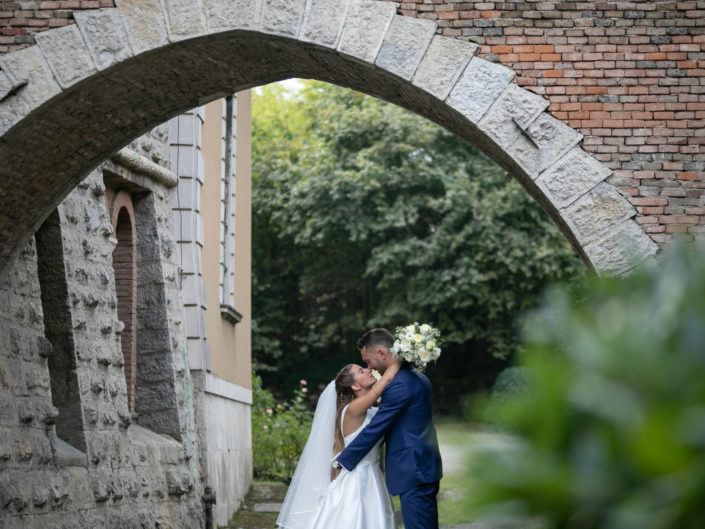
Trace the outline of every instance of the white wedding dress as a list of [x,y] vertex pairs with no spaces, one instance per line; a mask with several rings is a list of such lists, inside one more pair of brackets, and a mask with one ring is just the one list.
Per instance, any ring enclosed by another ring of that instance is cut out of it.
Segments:
[[[330,482],[331,462],[335,456],[333,452],[335,423],[337,413],[335,383],[331,381],[320,396],[312,422],[311,433],[301,456],[276,523],[278,527],[285,529],[395,529],[393,507],[378,462],[379,441],[352,471],[342,470],[334,481]],[[374,408],[368,410],[362,425],[354,432],[344,437],[346,447],[374,417],[378,409]],[[347,409],[347,405],[341,413],[341,424]]]
[[[320,507],[314,518],[310,529],[395,529],[393,506],[378,464],[378,451],[382,441],[380,440],[366,455],[352,471],[342,469],[339,475],[329,486],[322,498]],[[362,425],[355,431],[344,437],[345,446],[352,442],[377,413],[377,408],[370,408]],[[347,406],[342,410],[341,425],[346,410]]]

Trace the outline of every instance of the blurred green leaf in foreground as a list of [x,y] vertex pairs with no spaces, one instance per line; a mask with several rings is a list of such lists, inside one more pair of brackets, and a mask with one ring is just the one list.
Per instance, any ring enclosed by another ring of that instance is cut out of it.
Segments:
[[526,326],[524,363],[531,384],[519,399],[494,399],[483,411],[493,420],[517,434],[520,441],[515,449],[489,452],[472,470],[479,482],[473,501],[480,512],[520,517],[542,516],[546,528],[595,529],[699,529],[705,527],[705,249],[674,246],[658,263],[626,278],[590,278],[569,293],[563,288],[550,291],[542,308],[531,316]]

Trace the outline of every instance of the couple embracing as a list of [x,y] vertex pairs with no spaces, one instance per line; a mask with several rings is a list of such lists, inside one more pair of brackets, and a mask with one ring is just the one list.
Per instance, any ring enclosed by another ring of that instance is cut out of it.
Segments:
[[[438,519],[436,502],[442,470],[435,429],[432,422],[432,388],[428,379],[409,364],[393,357],[394,337],[385,329],[371,329],[357,341],[357,345],[368,368],[352,364],[344,367],[322,393],[315,412],[310,435],[300,459],[276,524],[285,529],[392,529],[396,527],[390,494],[399,495],[405,529],[438,529]],[[386,445],[385,471],[386,485],[378,464],[378,449],[384,441]],[[372,373],[372,368],[382,374],[378,382]],[[373,405],[382,397],[378,408]]]

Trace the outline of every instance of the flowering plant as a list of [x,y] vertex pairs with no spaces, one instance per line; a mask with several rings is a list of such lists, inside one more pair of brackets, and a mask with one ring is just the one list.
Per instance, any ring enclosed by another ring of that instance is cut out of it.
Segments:
[[416,323],[405,326],[396,328],[395,335],[395,340],[391,352],[395,358],[401,358],[415,365],[419,371],[423,371],[429,362],[436,361],[440,355],[441,351],[440,346],[440,331],[427,324],[420,324]]

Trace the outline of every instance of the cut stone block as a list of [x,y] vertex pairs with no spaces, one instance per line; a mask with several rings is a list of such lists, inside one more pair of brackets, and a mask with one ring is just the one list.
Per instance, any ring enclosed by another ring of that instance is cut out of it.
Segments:
[[115,9],[100,9],[98,10],[84,10],[74,12],[74,17],[86,43],[94,62],[100,71],[133,56],[129,46],[127,34],[123,28],[120,13]]
[[602,275],[624,275],[629,273],[634,267],[640,263],[654,258],[658,251],[658,245],[632,220],[628,220],[615,227],[599,239],[587,245],[583,249],[589,261],[598,273]]
[[117,5],[118,9],[122,16],[123,22],[126,27],[130,44],[135,54],[138,54],[168,44],[169,40],[166,25],[165,17],[160,0],[118,0]]
[[163,0],[166,12],[167,24],[169,35],[171,41],[178,41],[204,34],[207,32],[204,10],[200,1],[188,0]]
[[299,36],[300,40],[316,43],[331,48],[336,48],[339,42],[343,24],[349,10],[350,0],[310,0],[306,7],[301,30]]
[[514,83],[510,83],[484,116],[479,123],[480,128],[497,141],[498,145],[505,149],[509,148],[536,117],[549,107],[550,103],[542,97],[520,87]]
[[0,103],[0,134],[3,134],[18,121],[41,104],[61,91],[39,47],[33,46],[0,57],[0,69],[6,74],[5,85],[10,81],[8,91],[22,81],[26,81],[28,84]]
[[411,78],[436,32],[437,24],[431,20],[419,19],[404,16],[396,15],[392,21],[376,60],[377,65],[407,80]]
[[39,46],[61,86],[65,88],[86,77],[96,71],[95,65],[76,25],[70,25],[38,33],[36,37]]
[[633,206],[613,187],[602,182],[568,207],[561,210],[561,214],[581,245],[588,244],[616,225],[634,216],[636,212]]
[[576,146],[537,178],[536,183],[555,207],[561,209],[566,207],[608,177],[612,171],[580,148]]
[[456,82],[479,47],[477,44],[442,36],[435,36],[431,42],[412,80],[413,84],[425,90],[441,100],[445,99]]
[[12,79],[4,72],[0,70],[0,100],[5,98],[14,87],[14,83]]
[[265,0],[263,8],[261,29],[265,32],[275,34],[287,36],[296,36],[299,30],[304,10],[305,0]]
[[581,134],[548,114],[544,112],[525,129],[525,133],[519,136],[508,152],[525,170],[531,178],[535,178],[557,160],[565,153],[580,142],[582,138]]
[[481,59],[477,57],[473,57],[458,81],[452,89],[447,102],[452,107],[474,123],[478,123],[485,113],[516,75],[512,70],[504,66]]
[[208,24],[211,32],[232,29],[259,29],[263,4],[263,0],[241,0],[234,2],[231,0],[206,0],[206,11],[208,19]]
[[369,63],[373,63],[377,55],[389,27],[396,12],[396,4],[389,2],[381,2],[365,0],[352,0],[347,19],[346,19],[338,50]]

